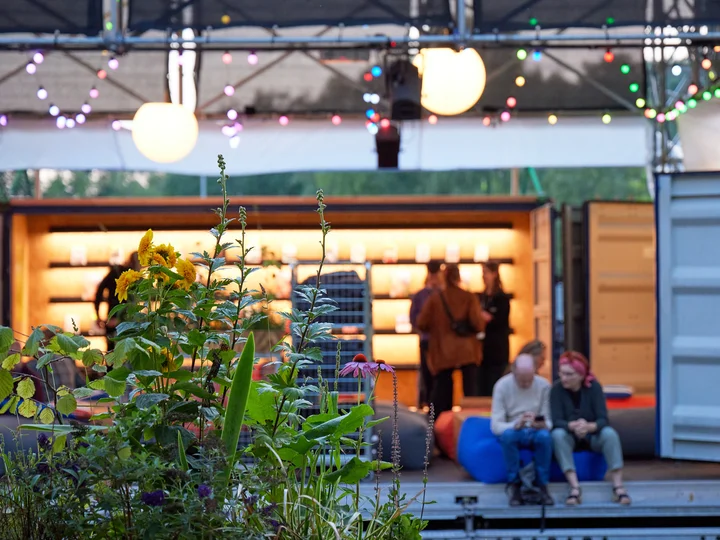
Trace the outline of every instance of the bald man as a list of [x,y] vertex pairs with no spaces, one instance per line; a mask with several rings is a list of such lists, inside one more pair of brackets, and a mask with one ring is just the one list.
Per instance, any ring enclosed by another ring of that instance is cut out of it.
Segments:
[[555,504],[547,490],[552,454],[552,445],[549,403],[550,382],[535,373],[536,368],[534,358],[528,354],[521,354],[515,359],[510,373],[498,380],[493,389],[491,428],[494,434],[498,436],[501,443],[508,476],[509,500],[511,507],[523,504],[519,474],[520,464],[520,450],[526,448],[534,451],[534,461],[536,472],[536,483],[545,505]]

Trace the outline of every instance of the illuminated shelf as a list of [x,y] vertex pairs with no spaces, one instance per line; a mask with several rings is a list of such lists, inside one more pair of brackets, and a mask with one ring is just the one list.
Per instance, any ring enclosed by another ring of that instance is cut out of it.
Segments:
[[[398,332],[393,329],[374,329],[373,332],[374,335],[395,335],[399,336],[412,335],[419,335],[414,332]],[[510,328],[508,333],[511,335],[515,333],[514,329]]]
[[[412,296],[392,296],[388,294],[376,294],[372,296],[372,300],[412,300]],[[514,299],[514,294],[510,293],[505,293],[510,299]],[[473,293],[476,294],[481,294],[479,293]]]
[[[512,265],[514,261],[512,258],[492,258],[485,261],[478,262],[473,259],[460,259],[456,264],[464,265],[471,264],[482,264],[485,262],[492,262],[501,265]],[[368,261],[373,264],[378,265],[426,265],[427,263],[418,262],[414,259],[398,259],[397,261],[389,262],[384,262],[381,260],[374,260]],[[442,263],[446,263],[446,261],[439,259],[432,259]]]
[[84,265],[80,265],[72,264],[69,262],[49,262],[49,268],[100,268],[104,267],[109,268],[111,265],[107,262],[97,262],[89,261]]
[[[95,300],[85,300],[80,297],[50,297],[48,302],[53,304],[66,303],[82,303],[93,304]],[[271,297],[270,304],[275,301],[290,301],[290,298],[280,297]],[[228,300],[226,297],[224,300]],[[235,300],[234,303],[238,303]]]

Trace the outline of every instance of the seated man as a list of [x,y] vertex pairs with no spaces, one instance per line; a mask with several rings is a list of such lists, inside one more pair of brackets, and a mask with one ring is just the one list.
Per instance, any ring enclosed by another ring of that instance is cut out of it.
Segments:
[[536,474],[536,482],[543,504],[550,505],[555,504],[547,490],[552,456],[552,446],[549,404],[550,383],[536,374],[534,358],[528,354],[520,354],[512,365],[511,373],[502,377],[493,388],[491,428],[494,434],[500,438],[508,475],[509,495],[509,502],[512,507],[523,504],[519,474],[520,464],[520,448],[534,449],[534,459]]

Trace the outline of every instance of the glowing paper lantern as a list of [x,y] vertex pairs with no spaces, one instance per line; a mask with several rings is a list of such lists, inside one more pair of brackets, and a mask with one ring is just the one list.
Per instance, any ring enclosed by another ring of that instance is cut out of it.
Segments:
[[132,138],[139,151],[150,160],[160,163],[172,163],[180,160],[189,154],[195,146],[198,136],[198,124],[194,114],[183,106],[170,103],[146,103],[139,108],[134,117],[132,127]]
[[482,95],[486,82],[486,72],[484,64],[479,54],[474,49],[468,48],[459,52],[446,48],[435,48],[431,49],[422,49],[412,63],[417,67],[422,78],[422,86],[421,103],[423,107],[436,114],[448,116],[462,114],[475,105]]

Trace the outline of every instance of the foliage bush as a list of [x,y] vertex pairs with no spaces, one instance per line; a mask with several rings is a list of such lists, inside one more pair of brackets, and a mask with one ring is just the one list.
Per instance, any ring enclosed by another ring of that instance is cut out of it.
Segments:
[[[207,270],[207,279],[197,283],[195,266],[166,244],[156,244],[151,230],[141,239],[138,254],[144,269],[127,271],[118,279],[117,295],[125,301],[111,314],[121,317],[115,349],[107,353],[91,348],[87,339],[52,326],[38,327],[25,339],[21,351],[13,353],[14,331],[0,328],[0,388],[1,412],[36,420],[22,427],[38,431],[38,452],[21,451],[2,453],[5,472],[0,487],[0,529],[7,540],[88,538],[131,539],[225,538],[330,539],[417,539],[425,523],[407,513],[408,503],[399,490],[399,443],[395,432],[391,463],[363,459],[364,435],[381,421],[372,421],[373,410],[362,393],[365,379],[395,375],[383,362],[368,362],[360,355],[341,370],[358,378],[358,400],[349,410],[342,411],[336,384],[332,389],[320,378],[316,385],[303,384],[298,372],[322,361],[318,342],[333,339],[330,325],[316,321],[337,308],[320,285],[329,225],[325,219],[325,203],[321,190],[317,194],[322,253],[315,287],[303,286],[294,292],[311,305],[308,310],[284,313],[293,339],[275,345],[284,358],[267,381],[252,381],[255,348],[252,331],[268,312],[251,308],[268,298],[246,288],[247,278],[256,269],[245,264],[246,211],[241,207],[237,218],[229,218],[224,159],[219,157],[223,206],[217,210],[218,224],[210,231],[215,241],[214,251],[192,254]],[[74,390],[51,384],[54,362],[68,358],[83,362],[88,386]],[[394,480],[387,498],[362,499],[359,487],[364,478],[390,468]],[[22,356],[35,358],[51,401],[48,405],[34,400],[35,384],[31,376],[10,373]],[[97,403],[103,407],[86,425],[69,419],[81,401],[97,390],[108,394]],[[216,271],[228,262],[220,255],[233,248],[240,250],[238,279],[215,278]],[[253,431],[251,444],[237,444],[242,429]],[[320,413],[308,415],[307,410],[319,395]],[[335,378],[341,369],[339,343]],[[235,242],[225,241],[232,232],[240,234]]]

